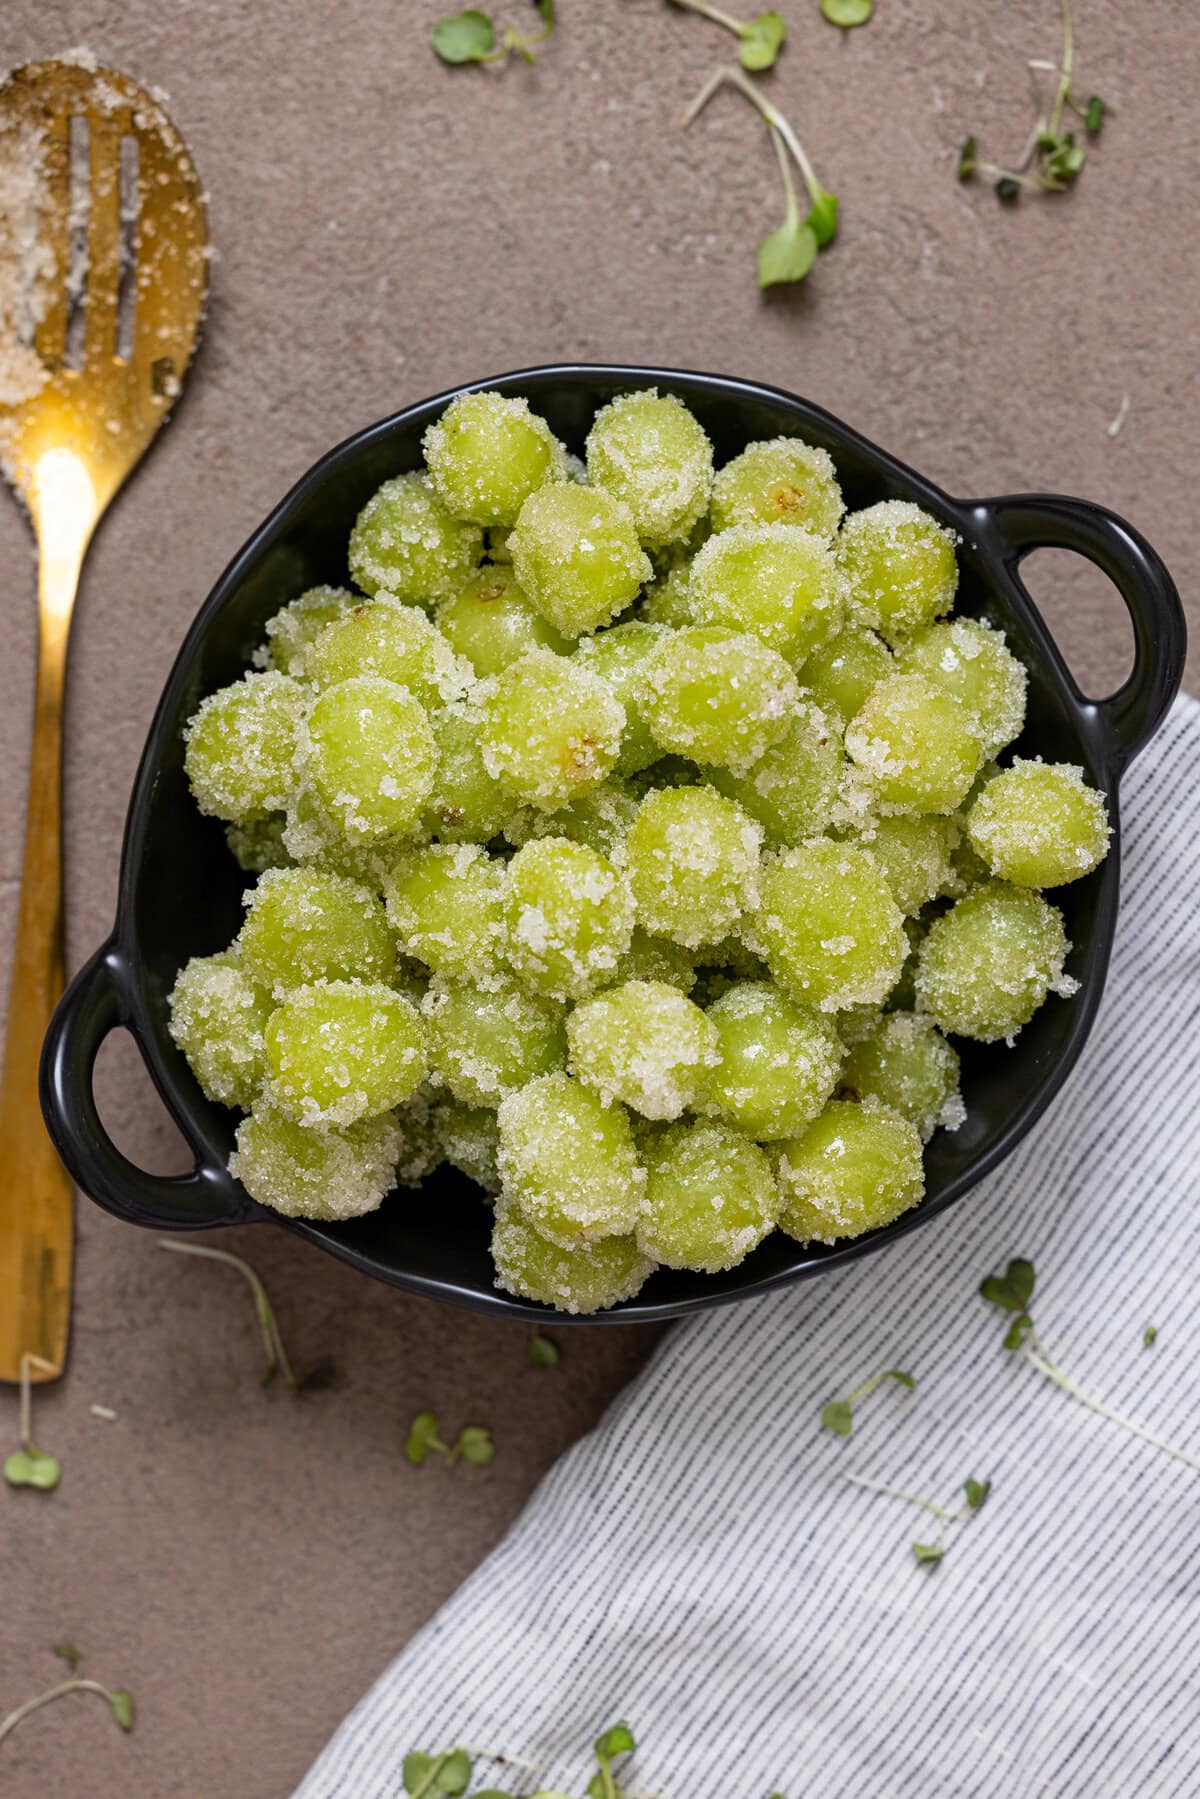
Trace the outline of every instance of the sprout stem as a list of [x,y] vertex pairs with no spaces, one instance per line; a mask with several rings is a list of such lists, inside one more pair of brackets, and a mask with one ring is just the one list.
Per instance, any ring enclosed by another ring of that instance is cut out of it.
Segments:
[[1061,0],[1061,7],[1063,27],[1063,50],[1060,77],[1050,121],[1050,131],[1056,138],[1061,132],[1063,111],[1068,97],[1073,70],[1073,25],[1070,0]]
[[848,1482],[868,1491],[897,1499],[920,1507],[930,1512],[944,1522],[949,1522],[963,1514],[952,1513],[931,1500],[885,1483],[875,1481],[850,1473],[845,1473],[844,1477]]
[[675,0],[675,3],[686,10],[691,10],[710,19],[740,38],[745,34],[745,26],[742,22],[704,0]]
[[10,1735],[24,1719],[40,1708],[72,1692],[81,1691],[93,1692],[102,1697],[111,1707],[113,1695],[97,1681],[75,1676],[25,1702],[0,1721],[0,1741]]
[[263,1385],[272,1378],[277,1368],[281,1368],[288,1386],[294,1392],[299,1391],[300,1384],[290,1364],[264,1284],[254,1269],[241,1258],[229,1252],[197,1244],[171,1239],[160,1239],[160,1248],[220,1262],[239,1270],[251,1288],[267,1360],[267,1366],[263,1376]]
[[55,1366],[32,1352],[24,1352],[20,1358],[19,1421],[19,1433],[22,1446],[31,1454],[39,1454],[32,1437],[32,1370],[36,1367],[39,1371],[52,1375],[57,1372]]
[[[799,225],[799,210],[787,151],[781,134],[776,126],[770,125],[769,130],[779,165],[785,190],[787,224],[792,225]],[[877,1382],[872,1381],[850,1396],[850,1403],[863,1396],[871,1390]]]
[[1200,1458],[1176,1447],[1138,1423],[1118,1413],[1101,1401],[1083,1391],[1075,1382],[1053,1363],[1031,1326],[1021,1348],[1022,1354],[1034,1368],[1079,1402],[1110,1421],[1122,1427],[1149,1444],[1194,1469],[1200,1470]]
[[769,126],[777,130],[797,163],[813,204],[821,199],[822,190],[809,161],[790,123],[761,93],[758,85],[737,65],[728,67],[723,71],[724,79],[737,87],[752,103]]

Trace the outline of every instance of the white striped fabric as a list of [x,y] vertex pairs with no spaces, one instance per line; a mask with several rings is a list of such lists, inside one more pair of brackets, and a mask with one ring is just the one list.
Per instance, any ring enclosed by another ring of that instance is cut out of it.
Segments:
[[[1005,1321],[976,1294],[981,1276],[1019,1254],[1036,1261],[1035,1319],[1049,1350],[1085,1389],[1200,1455],[1200,933],[1196,846],[1200,831],[1200,706],[1185,700],[1130,774],[1123,797],[1125,864],[1122,921],[1104,1008],[1081,1064],[1037,1130],[996,1174],[936,1225],[843,1272],[678,1326],[594,1433],[561,1458],[499,1547],[388,1669],[336,1734],[299,1789],[302,1799],[392,1799],[407,1750],[481,1744],[537,1763],[537,1775],[477,1762],[476,1783],[524,1793],[539,1785],[583,1793],[596,1730],[624,1717],[640,1742],[626,1782],[669,1799],[864,1799],[876,1796],[1185,1795],[1200,1792],[1200,1475],[1088,1411],[1000,1345]],[[847,1484],[847,1471],[957,1504],[966,1476],[994,1481],[986,1507],[952,1531],[940,1566],[918,1567],[909,1544],[937,1532],[929,1514]],[[849,1441],[818,1428],[820,1405],[889,1365],[913,1371],[917,1392],[888,1383],[864,1402]]]

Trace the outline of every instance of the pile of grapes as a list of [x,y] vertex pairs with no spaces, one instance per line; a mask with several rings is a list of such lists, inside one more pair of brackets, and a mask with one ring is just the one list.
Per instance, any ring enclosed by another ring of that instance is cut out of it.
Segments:
[[999,755],[1022,730],[1027,675],[996,627],[951,613],[958,581],[954,536],[912,503],[892,499],[846,516],[831,457],[794,437],[753,443],[716,473],[706,432],[678,399],[648,390],[621,395],[597,414],[580,464],[523,401],[484,391],[457,398],[425,435],[426,469],[387,480],[358,516],[347,547],[351,588],[315,587],[282,606],[245,678],[205,699],[186,729],[186,769],[200,809],[225,821],[232,854],[254,876],[241,932],[226,952],[189,961],[171,994],[172,1031],[207,1096],[244,1112],[230,1167],[255,1199],[288,1215],[346,1220],[448,1160],[495,1199],[492,1252],[500,1288],[570,1311],[590,1312],[632,1297],[656,1265],[713,1273],[734,1266],[776,1227],[802,1242],[832,1243],[892,1221],[923,1196],[922,1142],[964,1119],[953,1037],[1010,1042],[1050,993],[1070,994],[1062,916],[1040,893],[1089,874],[1107,851],[1105,802],[1074,767]]

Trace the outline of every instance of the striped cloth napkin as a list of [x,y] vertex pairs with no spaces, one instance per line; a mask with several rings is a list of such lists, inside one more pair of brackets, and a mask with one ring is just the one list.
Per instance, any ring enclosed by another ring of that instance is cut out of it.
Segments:
[[[302,1799],[393,1799],[407,1751],[481,1744],[536,1764],[536,1774],[476,1760],[476,1784],[527,1793],[536,1785],[583,1793],[596,1731],[626,1718],[639,1742],[623,1782],[666,1799],[930,1799],[936,1795],[1154,1795],[1200,1793],[1200,1474],[1087,1409],[1001,1344],[1005,1318],[978,1297],[979,1278],[1019,1255],[1036,1262],[1036,1327],[1050,1354],[1089,1392],[1200,1458],[1200,925],[1196,845],[1200,835],[1200,705],[1183,699],[1125,783],[1123,912],[1104,1007],[1084,1057],[1045,1118],[1002,1168],[932,1228],[835,1274],[679,1325],[593,1433],[560,1459],[498,1548],[386,1671],[337,1732],[298,1790]],[[936,1517],[848,1483],[848,1472],[957,1506],[967,1477],[993,1482],[986,1505],[949,1531],[941,1563],[919,1566],[910,1544],[937,1536]],[[821,1406],[887,1366],[914,1372],[915,1393],[888,1381],[861,1404],[849,1440],[818,1427]]]

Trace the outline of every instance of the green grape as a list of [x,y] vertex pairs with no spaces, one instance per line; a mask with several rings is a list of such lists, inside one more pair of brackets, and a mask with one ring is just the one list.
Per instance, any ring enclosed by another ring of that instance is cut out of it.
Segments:
[[438,710],[429,718],[438,758],[431,798],[423,820],[427,832],[445,842],[486,842],[497,835],[511,812],[511,797],[485,767],[481,745],[482,715],[477,705],[467,701]]
[[709,779],[720,792],[733,799],[763,826],[768,844],[784,847],[825,829],[832,819],[839,792],[845,760],[839,735],[818,707],[802,699],[783,736],[744,774],[738,777],[726,770],[712,769]]
[[265,1071],[264,1029],[272,1007],[271,996],[251,977],[235,948],[215,955],[192,958],[180,971],[168,999],[170,1034],[185,1057],[202,1091],[211,1101],[243,1109],[250,1107],[262,1088]]
[[226,826],[225,835],[228,847],[241,868],[247,872],[260,873],[272,868],[288,866],[291,860],[284,838],[286,814],[273,812],[263,818]]
[[460,698],[473,679],[470,667],[454,650],[422,610],[382,595],[371,603],[356,605],[326,627],[309,647],[306,675],[320,690],[357,676],[378,676],[407,688],[428,710]]
[[388,981],[397,964],[395,943],[382,905],[366,887],[341,875],[306,867],[265,872],[248,898],[246,916],[237,943],[252,979],[280,997],[293,987],[321,979]]
[[257,820],[284,809],[294,784],[297,739],[307,695],[298,683],[277,672],[253,673],[205,698],[185,728],[185,770],[194,797],[201,811],[236,824]]
[[323,585],[307,589],[267,621],[265,656],[275,668],[292,677],[304,678],[307,672],[307,658],[310,647],[327,625],[357,603],[357,595],[347,588]]
[[734,802],[706,787],[683,787],[652,790],[643,801],[628,834],[625,849],[627,875],[637,908],[638,920],[646,930],[691,948],[721,940],[756,901],[761,827]]
[[375,1210],[394,1184],[394,1165],[400,1149],[400,1130],[392,1112],[363,1119],[347,1128],[309,1127],[291,1120],[273,1106],[261,1104],[238,1125],[235,1149],[228,1167],[254,1201],[284,1215],[323,1221],[345,1220]]
[[535,1077],[549,1072],[565,1064],[566,1046],[561,1007],[511,987],[483,988],[469,985],[449,986],[433,984],[421,1006],[429,1028],[432,1062],[438,1076],[454,1098],[467,1105],[496,1107],[502,1099]]
[[403,950],[440,976],[483,984],[493,975],[503,939],[504,867],[477,844],[431,845],[399,856],[384,889],[387,914]]
[[885,1002],[887,1010],[911,1010],[916,1005],[915,980],[918,952],[931,920],[928,912],[919,919],[905,916],[904,927],[908,945],[908,951],[899,979]]
[[919,674],[895,674],[875,687],[844,734],[846,751],[863,772],[882,803],[891,810],[921,813],[951,813],[964,798],[975,778],[981,759],[981,747],[970,713],[946,692]]
[[437,751],[427,714],[408,689],[377,676],[358,676],[324,689],[309,708],[304,729],[304,768],[321,804],[351,840],[370,841],[406,833],[417,824],[432,793],[437,770]]
[[693,558],[680,549],[671,555],[655,578],[645,589],[638,610],[638,616],[642,622],[674,629],[693,623],[690,601],[690,578]]
[[771,983],[751,981],[733,984],[710,1007],[707,1016],[717,1032],[719,1062],[702,1080],[699,1111],[723,1118],[750,1137],[763,1141],[797,1135],[818,1113],[835,1088],[843,1050],[835,1029],[812,1009],[795,1003]]
[[283,845],[294,863],[312,865],[346,876],[377,893],[381,891],[392,862],[402,842],[407,843],[410,839],[350,840],[310,787],[300,786],[290,800],[282,835]]
[[843,731],[862,706],[871,690],[895,671],[895,662],[889,649],[874,632],[862,627],[847,625],[833,638],[806,658],[803,670],[803,685],[827,716]]
[[653,935],[635,926],[628,948],[619,961],[615,972],[614,985],[632,981],[666,982],[685,995],[691,992],[697,981],[697,973],[691,955],[680,945],[666,938]]
[[644,1211],[637,1225],[637,1242],[647,1257],[673,1268],[715,1273],[737,1266],[777,1223],[781,1197],[766,1154],[738,1131],[718,1121],[675,1124],[655,1144],[650,1152]]
[[498,1164],[505,1197],[515,1202],[539,1231],[566,1249],[579,1242],[628,1233],[635,1225],[644,1201],[646,1174],[638,1158],[626,1112],[619,1105],[605,1105],[592,1091],[563,1072],[541,1075],[502,1101],[498,1110],[499,1140]]
[[846,516],[838,540],[838,558],[848,584],[849,615],[880,633],[892,645],[952,608],[958,582],[955,535],[912,502],[889,500]]
[[424,1084],[390,1115],[395,1121],[400,1135],[395,1170],[396,1186],[417,1188],[446,1160],[433,1115],[433,1089]]
[[619,854],[641,800],[628,781],[613,777],[602,785],[589,790],[565,807],[552,812],[541,811],[535,807],[525,807],[510,815],[504,825],[504,837],[516,847],[545,836],[559,836],[585,845],[612,859]]
[[526,400],[487,390],[459,395],[424,433],[423,448],[431,479],[443,503],[455,517],[491,527],[512,527],[525,500],[539,487],[566,479],[565,452],[544,419],[532,412]]
[[355,584],[370,596],[381,590],[400,600],[426,605],[456,591],[481,562],[483,534],[477,525],[454,518],[441,501],[425,473],[407,473],[386,481],[359,512],[347,548],[349,569]]
[[902,916],[880,867],[861,847],[814,838],[771,859],[762,870],[760,906],[753,922],[754,945],[763,952],[773,977],[793,999],[830,1012],[857,1004],[880,1004],[900,975],[907,949]]
[[929,1018],[899,1011],[885,1014],[849,1048],[841,1075],[842,1096],[858,1099],[874,1098],[912,1122],[926,1141],[936,1128],[958,1129],[966,1115],[959,1089],[959,1057]]
[[751,633],[795,666],[839,632],[843,605],[838,567],[831,549],[812,533],[789,524],[734,525],[710,537],[696,556],[691,569],[688,602],[698,625],[717,625]]
[[390,987],[380,983],[322,980],[294,988],[268,1021],[265,1036],[270,1102],[291,1119],[306,1125],[331,1124],[344,1126],[396,1107],[411,1096],[424,1079],[427,1071],[426,1029],[419,1011]]
[[698,763],[727,767],[735,773],[745,773],[785,732],[799,699],[796,679],[784,658],[750,634],[735,632],[720,626],[690,626],[665,636],[642,664],[648,693],[642,709],[659,744]]
[[1068,998],[1079,984],[1063,972],[1068,945],[1061,914],[1035,892],[993,880],[971,891],[932,923],[919,949],[915,988],[918,1009],[931,1017],[943,1030],[984,1042],[1012,1040],[1052,991]]
[[1004,633],[983,621],[961,618],[930,625],[914,634],[896,653],[901,671],[923,675],[962,704],[970,716],[984,755],[990,757],[1020,734],[1024,721],[1028,677],[1025,668],[1006,646]]
[[997,877],[1029,888],[1055,887],[1078,880],[1096,869],[1107,855],[1110,830],[1103,794],[1086,784],[1082,768],[1077,766],[1016,758],[1012,766],[990,779],[966,816],[970,844]]
[[613,988],[576,1007],[566,1023],[571,1072],[607,1101],[617,1100],[651,1120],[674,1119],[695,1100],[704,1072],[716,1063],[718,1034],[703,1012],[673,986],[665,982],[634,980]]
[[899,815],[868,818],[858,832],[858,841],[869,850],[882,870],[898,906],[906,916],[916,915],[932,898],[957,891],[957,877],[952,858],[960,837],[960,828],[956,821],[944,816],[930,814],[918,816]]
[[619,774],[631,775],[645,769],[657,760],[661,753],[642,710],[647,695],[643,672],[647,656],[663,638],[663,629],[638,619],[616,625],[581,641],[577,654],[582,665],[606,682],[624,708],[626,721],[617,766]]
[[890,1224],[920,1201],[925,1189],[920,1135],[911,1121],[869,1099],[861,1104],[833,1099],[803,1134],[782,1144],[777,1170],[784,1197],[779,1228],[800,1242],[832,1244]]
[[543,1235],[516,1205],[498,1205],[490,1250],[497,1270],[496,1287],[570,1314],[591,1314],[635,1297],[654,1267],[641,1253],[633,1233],[613,1236],[564,1248]]
[[542,648],[566,655],[572,644],[541,617],[524,594],[509,566],[484,566],[454,595],[440,602],[436,615],[437,625],[454,651],[469,662],[481,679],[499,673],[528,650]]
[[605,491],[569,484],[541,489],[526,501],[509,541],[516,579],[540,615],[565,637],[574,638],[607,624],[630,604],[653,571],[640,545],[629,509]]
[[491,1108],[470,1106],[456,1099],[446,1098],[434,1104],[432,1115],[445,1160],[481,1188],[486,1195],[493,1196],[500,1192],[500,1184],[497,1163],[499,1132],[495,1113]]
[[483,714],[481,744],[485,768],[518,800],[549,810],[557,809],[598,784],[616,767],[625,721],[624,709],[606,684],[574,658],[566,659],[544,649],[525,654],[488,683],[481,695]]
[[718,532],[736,525],[767,523],[803,527],[822,538],[833,538],[845,509],[834,465],[827,451],[796,438],[780,437],[752,443],[717,473],[712,489],[712,522]]
[[627,506],[643,544],[662,547],[686,538],[707,509],[712,481],[712,445],[693,414],[677,398],[649,389],[618,396],[598,412],[586,442],[587,472],[591,486],[608,491]]
[[602,854],[564,837],[535,839],[518,851],[508,866],[504,904],[507,959],[522,983],[553,999],[579,998],[610,981],[630,942],[634,920],[634,901],[619,871]]

